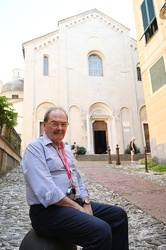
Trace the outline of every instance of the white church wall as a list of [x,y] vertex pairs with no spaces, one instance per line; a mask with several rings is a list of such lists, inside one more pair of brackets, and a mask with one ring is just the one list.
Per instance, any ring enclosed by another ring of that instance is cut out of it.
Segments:
[[[27,42],[23,45],[25,53],[24,108],[24,127],[26,130],[23,140],[23,147],[24,149],[28,142],[38,136],[37,120],[40,120],[42,115],[36,117],[36,109],[43,103],[50,103],[63,106],[69,113],[70,123],[65,139],[70,145],[75,141],[85,147],[89,153],[94,153],[94,142],[92,125],[95,120],[102,119],[107,125],[108,146],[115,152],[116,143],[120,148],[120,153],[123,153],[128,139],[123,139],[124,133],[122,131],[121,110],[124,107],[128,107],[130,111],[130,118],[131,130],[130,134],[134,134],[138,138],[142,137],[139,119],[139,109],[143,103],[142,88],[140,83],[137,83],[136,76],[136,66],[139,61],[136,46],[136,41],[130,39],[129,34],[129,29],[95,9],[94,10],[63,20],[59,22],[59,30]],[[103,68],[103,76],[89,76],[88,65],[88,56],[94,53],[102,58]],[[49,76],[43,76],[43,55],[47,55],[49,59]],[[97,105],[98,109],[103,111],[102,117],[94,115],[92,107],[93,104]],[[45,113],[45,108],[41,106],[40,114]],[[140,147],[143,147],[140,141]]]

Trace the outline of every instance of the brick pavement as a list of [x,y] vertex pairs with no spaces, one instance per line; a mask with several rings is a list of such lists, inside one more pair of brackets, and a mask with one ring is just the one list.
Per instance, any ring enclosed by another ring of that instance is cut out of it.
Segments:
[[146,180],[138,176],[131,175],[126,172],[126,173],[118,171],[118,167],[113,169],[106,167],[110,164],[104,161],[78,161],[77,164],[78,168],[86,175],[90,177],[94,180],[101,184],[101,185],[118,194],[148,214],[149,214],[158,220],[166,224],[166,187],[159,185],[151,181]]

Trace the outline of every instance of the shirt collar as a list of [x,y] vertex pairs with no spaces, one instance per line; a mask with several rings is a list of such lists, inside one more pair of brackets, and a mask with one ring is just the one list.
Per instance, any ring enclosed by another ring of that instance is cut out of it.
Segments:
[[43,136],[44,146],[45,144],[45,146],[49,144],[53,144],[53,143],[48,137],[45,133]]
[[[46,134],[44,134],[43,137],[44,144],[45,146],[50,144],[54,145],[51,139],[50,140]],[[65,144],[63,143],[62,141],[63,145]]]

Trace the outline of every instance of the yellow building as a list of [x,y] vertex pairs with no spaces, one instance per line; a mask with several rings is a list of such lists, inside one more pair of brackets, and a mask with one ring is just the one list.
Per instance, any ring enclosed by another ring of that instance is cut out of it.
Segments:
[[151,153],[153,160],[154,160],[160,163],[166,163],[166,2],[164,5],[164,0],[133,0],[133,5],[135,20],[137,36],[138,53],[139,53],[141,72],[145,98],[145,102],[147,111],[147,115],[149,127],[150,139]]

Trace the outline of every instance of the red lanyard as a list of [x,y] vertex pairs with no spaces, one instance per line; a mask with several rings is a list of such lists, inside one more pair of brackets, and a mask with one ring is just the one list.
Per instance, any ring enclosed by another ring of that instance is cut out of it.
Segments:
[[68,163],[66,155],[63,144],[62,142],[60,145],[62,152],[62,154],[64,159],[63,161],[62,157],[57,149],[58,148],[55,148],[57,152],[57,153],[65,167],[67,172],[68,178],[71,179],[71,174]]

